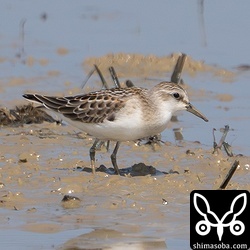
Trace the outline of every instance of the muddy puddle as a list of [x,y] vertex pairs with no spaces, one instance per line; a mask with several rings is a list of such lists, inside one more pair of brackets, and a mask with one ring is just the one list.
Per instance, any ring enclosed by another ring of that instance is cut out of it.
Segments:
[[[28,108],[15,110],[14,116],[7,112],[0,114],[9,118],[3,124],[0,132],[1,144],[0,173],[1,178],[0,193],[0,214],[2,235],[1,240],[5,246],[12,246],[14,250],[20,244],[26,249],[121,249],[125,248],[140,249],[179,249],[188,248],[189,242],[189,196],[191,191],[195,189],[218,189],[236,158],[240,163],[227,189],[250,189],[249,178],[249,167],[250,157],[235,153],[231,158],[223,149],[213,152],[213,145],[203,145],[201,137],[194,136],[192,141],[184,140],[182,133],[186,128],[184,123],[180,128],[180,121],[170,121],[168,130],[175,135],[176,141],[166,141],[164,135],[155,141],[140,141],[123,143],[118,154],[118,164],[122,170],[123,176],[114,175],[111,168],[110,155],[115,143],[111,143],[109,153],[104,145],[97,153],[97,167],[101,166],[94,176],[90,171],[89,150],[94,140],[84,133],[64,123],[57,122],[45,116],[46,120],[28,119],[23,115],[30,112],[32,117],[44,117],[44,113],[36,113],[30,105]],[[86,60],[87,66],[100,60],[99,64],[103,66],[101,58],[94,58]],[[194,98],[198,95],[186,84],[185,86]],[[7,236],[12,234],[18,235],[12,243]],[[217,131],[217,143],[223,132]],[[23,116],[20,122],[17,118],[17,114]],[[213,74],[215,70],[219,72],[218,68],[206,73]],[[227,95],[219,98],[225,98],[229,101]],[[131,78],[136,79],[135,75],[131,74]],[[207,98],[205,91],[202,95]],[[151,77],[145,73],[145,77]],[[103,60],[109,59],[110,55]],[[114,62],[113,66],[118,68]]]
[[[111,168],[110,155],[115,145],[111,143],[109,152],[104,145],[97,153],[97,172],[95,176],[90,172],[89,149],[94,141],[91,137],[63,122],[58,122],[29,106],[23,100],[21,108],[14,108],[19,103],[13,102],[13,110],[2,109],[1,116],[2,125],[1,129],[0,188],[0,214],[2,235],[0,239],[4,246],[10,246],[14,249],[21,244],[24,249],[120,249],[126,248],[141,249],[178,249],[189,248],[189,195],[193,189],[218,189],[236,158],[240,163],[227,189],[243,189],[250,190],[249,177],[249,167],[250,157],[233,151],[233,156],[229,157],[224,149],[213,152],[213,144],[212,129],[206,136],[212,140],[210,144],[203,144],[203,137],[198,134],[192,135],[192,140],[186,140],[185,131],[194,131],[191,124],[181,120],[189,114],[183,113],[170,123],[166,134],[162,134],[156,141],[140,141],[123,143],[118,154],[118,162],[123,176],[114,175]],[[170,72],[177,60],[178,54],[163,58],[149,57],[133,54],[117,54],[98,58],[93,57],[85,60],[83,66],[87,73],[97,63],[100,67],[106,78],[112,83],[106,68],[110,63],[119,73],[118,77],[122,80],[126,76],[136,84],[143,79],[149,87],[151,81],[156,82],[158,77]],[[210,74],[213,79],[217,77],[225,81],[236,73],[221,68],[207,65],[189,57],[185,69],[186,74]],[[232,102],[231,95],[215,95],[203,90],[194,88],[188,83],[183,84],[194,100],[213,98],[222,103]],[[101,83],[97,76],[93,76],[94,87]],[[216,131],[216,140],[219,141],[223,131]],[[18,235],[13,242],[8,235]],[[170,132],[175,139],[169,140]],[[138,72],[133,68],[138,65]],[[202,122],[195,126],[203,126]],[[191,120],[197,118],[189,116]]]
[[[126,168],[140,162],[151,164],[159,173],[146,175],[142,173],[135,177],[110,175],[103,172],[97,172],[95,176],[82,170],[82,167],[89,166],[88,151],[92,143],[90,138],[72,133],[72,127],[46,123],[37,125],[26,125],[16,128],[6,128],[1,130],[2,145],[1,149],[0,172],[1,177],[0,204],[1,230],[11,233],[21,231],[30,233],[22,233],[24,238],[15,240],[16,244],[26,241],[25,245],[34,245],[32,236],[36,235],[36,249],[104,249],[120,247],[133,246],[137,249],[165,249],[167,245],[178,246],[184,239],[184,245],[188,246],[189,218],[189,196],[191,191],[195,189],[217,189],[226,175],[235,159],[239,160],[240,164],[227,189],[250,189],[249,178],[249,157],[243,156],[228,157],[224,151],[212,154],[213,149],[205,150],[201,144],[196,142],[180,142],[179,146],[169,143],[150,145],[137,146],[132,142],[123,143],[118,156],[118,161],[121,168]],[[110,167],[109,153],[104,148],[97,152],[97,165],[104,165]],[[73,196],[73,199],[64,199],[65,195]],[[0,241],[11,244],[3,237]],[[51,240],[43,241],[44,237]]]
[[[193,135],[191,140],[185,140],[185,132],[189,128],[181,119],[189,114],[183,113],[170,123],[167,130],[176,140],[168,140],[169,134],[163,134],[153,141],[140,141],[123,143],[118,154],[118,162],[123,176],[115,175],[109,158],[115,143],[111,143],[108,152],[105,144],[97,153],[97,174],[93,175],[90,168],[89,149],[93,142],[93,138],[65,123],[53,119],[42,111],[35,109],[24,102],[16,109],[14,101],[12,110],[2,109],[1,115],[2,127],[0,132],[1,144],[0,173],[1,178],[0,193],[0,207],[1,229],[4,233],[1,240],[7,246],[15,247],[23,242],[24,249],[103,249],[132,247],[134,249],[178,249],[187,248],[189,244],[189,196],[191,191],[197,189],[218,189],[236,158],[240,163],[227,189],[250,189],[249,178],[249,167],[250,157],[235,152],[231,158],[223,149],[214,152],[213,146],[212,130],[209,135],[211,142],[208,146],[204,144],[202,136]],[[150,81],[157,82],[155,78],[170,73],[179,55],[174,54],[164,58],[150,57],[133,54],[113,54],[98,58],[93,57],[85,60],[83,66],[87,73],[95,63],[99,65],[106,79],[113,84],[106,68],[111,64],[119,73],[118,77],[130,79],[136,84],[142,80],[149,79],[146,84],[150,86]],[[189,57],[184,71],[190,75],[207,74],[226,82],[235,72],[204,64]],[[233,101],[230,95],[212,95],[207,91],[195,89],[188,83],[183,84],[193,99],[217,98],[221,103]],[[86,85],[86,89],[100,84],[99,76],[93,75],[93,86]],[[14,243],[4,235],[19,234]],[[216,131],[216,140],[219,141],[223,131]],[[133,68],[138,64],[138,72]]]

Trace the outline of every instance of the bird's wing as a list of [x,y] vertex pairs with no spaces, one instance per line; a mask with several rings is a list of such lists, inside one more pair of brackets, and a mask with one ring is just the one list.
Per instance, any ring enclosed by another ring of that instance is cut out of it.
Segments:
[[125,102],[128,97],[136,93],[142,89],[139,88],[126,88],[122,89],[111,89],[84,94],[75,96],[63,97],[47,96],[35,94],[25,94],[23,97],[30,101],[42,104],[47,108],[53,110],[62,114],[66,117],[72,120],[76,120],[81,121],[87,123],[101,123],[106,119],[110,121],[114,121],[116,114],[119,110],[125,106]]

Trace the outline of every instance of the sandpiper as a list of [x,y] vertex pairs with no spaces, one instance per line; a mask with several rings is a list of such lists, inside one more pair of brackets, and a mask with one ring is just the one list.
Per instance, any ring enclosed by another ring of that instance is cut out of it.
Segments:
[[96,138],[94,143],[90,150],[90,155],[92,171],[95,174],[95,153],[97,144],[101,140],[109,140],[116,141],[116,145],[111,156],[111,160],[116,173],[120,174],[116,159],[117,152],[122,141],[132,141],[157,134],[162,132],[166,127],[173,114],[177,111],[185,110],[199,117],[207,122],[209,120],[193,106],[190,102],[186,91],[179,85],[169,82],[161,82],[152,88],[148,89],[136,87],[126,88],[119,88],[107,89],[80,95],[64,97],[48,96],[36,94],[26,94],[22,96],[32,102],[38,103],[51,110],[63,115],[63,119],[70,123],[81,130]]

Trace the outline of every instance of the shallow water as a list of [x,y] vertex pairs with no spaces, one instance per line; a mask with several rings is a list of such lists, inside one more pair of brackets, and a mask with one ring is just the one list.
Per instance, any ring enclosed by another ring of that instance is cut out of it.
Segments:
[[[1,180],[5,185],[0,191],[1,199],[5,200],[0,211],[2,223],[1,247],[11,249],[20,249],[20,244],[25,249],[50,249],[77,244],[84,248],[85,236],[97,229],[102,230],[102,237],[107,232],[103,229],[114,229],[116,237],[110,236],[110,242],[104,242],[101,236],[95,244],[104,244],[115,245],[119,242],[146,242],[150,239],[161,247],[162,241],[171,249],[189,249],[189,205],[188,194],[194,188],[215,188],[233,161],[223,153],[216,158],[210,153],[213,143],[212,128],[219,130],[228,124],[231,128],[227,140],[235,154],[241,153],[249,156],[250,143],[249,138],[249,82],[250,70],[238,70],[238,65],[249,65],[250,52],[249,9],[249,1],[241,1],[241,5],[236,1],[161,1],[155,2],[145,1],[142,7],[140,1],[73,1],[2,1],[0,12],[0,50],[0,92],[1,106],[11,108],[17,105],[26,103],[20,95],[28,91],[55,94],[69,94],[77,92],[91,67],[89,61],[98,59],[112,53],[124,55],[123,64],[115,67],[120,80],[132,79],[136,85],[150,87],[161,81],[170,79],[174,62],[166,69],[158,64],[164,56],[180,52],[188,54],[197,64],[197,69],[193,71],[186,65],[182,76],[187,85],[193,104],[209,118],[209,123],[205,123],[201,120],[187,113],[182,113],[178,116],[179,122],[170,124],[169,129],[162,134],[162,140],[170,142],[170,147],[163,145],[154,152],[148,147],[136,147],[131,143],[125,144],[118,157],[121,166],[128,166],[138,161],[148,162],[162,171],[179,170],[180,175],[157,177],[157,182],[151,177],[121,178],[100,174],[95,178],[86,173],[80,173],[72,170],[81,159],[84,165],[89,164],[88,151],[91,141],[87,139],[81,141],[70,135],[72,128],[53,125],[32,125],[21,128],[1,128]],[[249,158],[241,159],[241,169],[232,182],[231,188],[242,188],[249,189],[249,172],[247,166]],[[67,209],[60,207],[62,195],[73,193],[83,200],[81,208]],[[30,130],[37,131],[47,127],[55,133],[55,138],[42,139],[36,134],[31,134]],[[98,79],[95,75],[89,81],[84,91],[101,88]],[[133,64],[139,58],[151,55],[156,57],[154,63],[143,62],[138,67]],[[109,156],[104,152],[98,155],[98,162],[109,166]],[[26,165],[18,162],[21,153],[33,154]],[[173,129],[181,127],[184,141],[175,140]],[[193,149],[197,155],[188,158],[184,152],[188,149]],[[198,67],[202,61],[213,69],[202,70]],[[170,201],[170,206],[163,206],[160,200],[165,197]],[[183,174],[183,168],[191,168],[190,177]],[[194,177],[198,175],[204,178],[202,184]],[[126,54],[130,57],[134,55],[134,60],[126,62]],[[217,143],[222,135],[217,130],[216,135]],[[33,214],[28,211],[33,207],[37,208]],[[69,241],[83,234],[73,242]],[[141,249],[147,249],[142,243]],[[125,239],[119,234],[126,234]]]

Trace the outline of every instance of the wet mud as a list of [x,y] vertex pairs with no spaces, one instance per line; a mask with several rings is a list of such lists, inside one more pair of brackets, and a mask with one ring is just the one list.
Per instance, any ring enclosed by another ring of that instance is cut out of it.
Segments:
[[[1,122],[0,136],[1,140],[0,169],[0,211],[1,229],[20,230],[40,234],[54,234],[78,229],[78,233],[75,237],[63,240],[63,244],[50,247],[58,249],[106,249],[117,246],[122,247],[133,246],[145,249],[163,249],[174,240],[178,242],[184,239],[188,242],[189,228],[189,196],[191,191],[195,189],[217,189],[220,185],[235,160],[239,160],[239,165],[233,177],[229,183],[226,189],[243,189],[250,190],[249,177],[250,156],[237,155],[229,157],[223,148],[214,152],[211,132],[211,146],[205,146],[197,141],[186,141],[180,136],[178,142],[174,143],[158,140],[149,143],[133,142],[123,143],[117,157],[122,176],[115,175],[110,160],[110,153],[104,145],[96,154],[98,168],[95,176],[90,172],[89,150],[93,142],[92,138],[70,126],[52,119],[31,106],[23,106],[11,110],[2,109],[0,114]],[[177,60],[177,55],[160,58],[153,56],[130,55],[121,53],[116,55],[108,55],[102,58],[90,58],[84,61],[84,68],[87,72],[96,63],[105,73],[107,66],[114,66],[120,77],[126,77],[134,79],[139,75],[141,79],[147,77],[154,77],[171,71]],[[184,68],[190,75],[206,72],[227,81],[234,76],[232,72],[189,59]],[[229,102],[234,98],[229,95],[217,95],[217,99],[222,102]],[[68,51],[61,49],[57,53],[68,53]],[[189,92],[195,96],[195,92],[189,87]],[[171,130],[174,121],[168,125]],[[111,152],[114,145],[111,143]],[[204,97],[208,93],[203,92]]]

